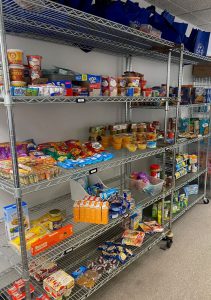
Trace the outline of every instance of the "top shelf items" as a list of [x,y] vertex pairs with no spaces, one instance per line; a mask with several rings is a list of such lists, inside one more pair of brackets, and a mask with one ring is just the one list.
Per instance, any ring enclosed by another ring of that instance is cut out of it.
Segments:
[[[179,63],[180,53],[180,48],[173,43],[168,41],[120,24],[89,14],[71,8],[48,0],[37,0],[36,2],[31,0],[2,0],[2,5],[4,17],[5,29],[7,33],[35,39],[39,39],[61,44],[79,47],[85,51],[98,50],[120,54],[131,55],[144,56],[160,60],[167,60],[169,49],[173,49],[172,56],[172,60]],[[211,58],[194,54],[184,50],[184,63],[189,64],[194,64],[204,62],[211,62]]]

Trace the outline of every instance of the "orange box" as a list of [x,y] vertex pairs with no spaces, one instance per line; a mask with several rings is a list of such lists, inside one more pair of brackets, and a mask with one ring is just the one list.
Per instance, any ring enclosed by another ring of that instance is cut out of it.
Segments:
[[73,235],[73,226],[70,224],[67,225],[51,233],[46,235],[39,239],[35,242],[31,244],[31,254],[34,256],[48,249],[54,245],[64,240]]

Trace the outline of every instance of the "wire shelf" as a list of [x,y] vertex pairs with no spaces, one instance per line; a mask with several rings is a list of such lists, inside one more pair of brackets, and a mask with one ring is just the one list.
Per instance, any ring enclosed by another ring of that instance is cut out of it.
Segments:
[[[152,236],[147,237],[144,242],[141,248],[130,247],[134,253],[134,257],[130,258],[124,265],[120,265],[116,270],[109,274],[104,274],[97,283],[94,288],[90,290],[82,287],[76,286],[73,291],[73,292],[68,299],[73,300],[79,299],[83,299],[88,297],[114,277],[145,253],[158,243],[165,235],[165,233],[159,234]],[[67,273],[70,273],[75,270],[81,265],[85,264],[86,266],[87,261],[94,260],[99,256],[99,251],[96,250],[96,247],[105,241],[102,237],[101,239],[95,241],[94,245],[91,246],[88,251],[89,255],[86,251],[83,256],[82,254],[76,255],[75,263],[69,263],[73,260],[70,258],[66,258],[66,260],[62,260],[59,264],[62,268],[64,268]],[[119,240],[122,232],[122,228],[119,228],[111,232],[105,237],[107,241],[111,239],[114,240]],[[93,246],[95,249],[93,251]]]
[[173,214],[172,222],[174,222],[179,218],[182,216],[196,204],[201,200],[204,198],[204,194],[201,193],[197,195],[192,195],[188,197],[188,206],[180,212],[174,215]]
[[[22,192],[23,194],[27,194],[48,188],[62,183],[67,182],[71,179],[78,179],[85,176],[89,175],[93,170],[99,172],[123,165],[135,161],[149,157],[159,154],[164,153],[165,147],[155,149],[139,150],[134,153],[132,153],[125,149],[117,151],[111,150],[108,151],[114,153],[115,157],[111,160],[86,167],[82,168],[76,168],[69,171],[63,170],[61,175],[51,180],[47,180],[34,184],[28,186],[24,185],[21,186]],[[14,187],[12,181],[0,178],[0,189],[1,189],[13,195],[14,195]]]
[[[122,223],[128,217],[133,214],[133,211],[129,211],[124,215],[116,219],[112,220],[106,225],[102,225],[82,223],[74,223],[72,216],[72,207],[74,202],[71,199],[71,194],[66,195],[35,206],[29,209],[30,220],[34,220],[43,215],[53,208],[58,208],[68,214],[64,225],[69,223],[73,224],[74,233],[73,237],[69,238],[61,243],[56,245],[43,253],[34,257],[29,254],[28,257],[29,261],[36,261],[38,268],[40,259],[44,257],[46,261],[57,260],[62,257],[88,243],[92,240],[100,236],[111,229]],[[20,253],[14,249],[10,244],[9,246],[5,233],[4,227],[4,223],[2,220],[1,227],[0,236],[4,245],[5,249],[5,258],[10,259],[11,263],[10,265],[21,271],[20,264],[19,266],[20,256],[19,258]],[[150,205],[169,195],[171,193],[171,189],[170,189],[157,195],[153,197],[146,194],[147,193],[139,192],[133,194],[137,205],[141,205],[142,208],[145,208]]]
[[[154,104],[148,105],[142,105],[134,106],[136,105],[131,105],[131,109],[160,109],[164,110],[166,109],[165,105],[159,105],[152,103]],[[179,109],[181,110],[185,108],[189,108],[192,109],[205,107],[210,108],[211,103],[199,103],[195,104],[180,104]],[[168,108],[171,109],[176,109],[176,105],[169,105]],[[176,98],[172,98],[175,99],[176,101]],[[210,110],[206,111],[209,112],[209,111]]]
[[[129,259],[125,264],[121,265],[116,269],[109,274],[105,274],[100,278],[95,286],[91,289],[87,289],[76,285],[73,290],[72,294],[68,298],[68,300],[79,300],[84,299],[88,297],[126,268],[148,251],[162,240],[166,233],[162,233],[160,234],[156,234],[152,236],[148,236],[145,240],[143,244],[140,248],[131,247],[133,252],[134,256]],[[62,268],[68,273],[70,273],[75,270],[80,266],[84,264],[86,265],[89,260],[95,260],[99,255],[99,251],[95,250],[99,245],[105,241],[105,237],[108,240],[112,239],[113,240],[119,239],[123,230],[122,228],[118,228],[112,231],[111,231],[104,236],[96,240],[88,247],[84,253],[80,252],[75,254],[77,255],[74,258],[74,263],[71,257],[63,259],[59,261],[58,265]],[[32,283],[35,287],[36,291],[41,293],[44,292],[41,285],[40,285],[32,279]],[[7,290],[9,286],[5,286],[1,291],[4,300],[10,299],[7,294]]]
[[[94,49],[128,55],[142,55],[161,60],[167,60],[168,54],[168,49],[175,49],[172,53],[172,58],[175,62],[179,62],[180,53],[179,48],[173,43],[168,41],[120,24],[89,14],[71,8],[48,0],[37,0],[36,2],[31,0],[23,0],[19,2],[14,0],[3,0],[3,10],[6,33],[27,37],[31,37],[43,40],[79,47],[88,51]],[[185,63],[194,63],[210,61],[209,57],[205,57],[185,51],[184,54]]]
[[[23,97],[19,96],[21,97],[12,97],[12,100],[14,104],[72,104],[93,103],[127,103],[125,102],[132,103],[157,103],[158,105],[162,102],[171,101],[175,101],[176,99],[177,98],[163,97],[142,97],[144,96],[136,97],[129,97],[125,96],[121,97],[122,96],[110,97],[103,96],[97,97],[88,97],[90,96],[85,97],[63,96],[52,97],[50,96],[39,96],[33,97],[27,96]],[[4,99],[0,97],[0,104],[4,104]]]
[[195,173],[189,173],[186,175],[185,175],[181,178],[177,180],[176,181],[175,187],[174,191],[177,191],[183,187],[187,184],[196,179],[199,178],[199,177],[207,172],[207,169],[202,169],[204,170],[201,170]]
[[[152,150],[153,149],[141,150],[134,152],[136,153],[131,153],[125,149],[117,151],[109,150],[115,154],[115,158],[109,161],[96,164],[97,165],[92,165],[88,167],[80,168],[76,168],[73,170],[62,170],[62,174],[55,178],[51,180],[45,180],[35,184],[27,185],[22,185],[21,188],[23,195],[42,190],[67,182],[71,179],[78,179],[85,176],[89,175],[92,170],[99,172],[112,168],[124,165],[128,163],[132,162],[149,157],[155,156],[155,155],[164,153],[166,151],[172,150],[176,147],[183,146],[200,141],[201,141],[210,137],[211,133],[210,134],[192,139],[186,139],[178,140],[177,144],[159,148]],[[14,196],[14,187],[12,181],[0,177],[0,189]]]

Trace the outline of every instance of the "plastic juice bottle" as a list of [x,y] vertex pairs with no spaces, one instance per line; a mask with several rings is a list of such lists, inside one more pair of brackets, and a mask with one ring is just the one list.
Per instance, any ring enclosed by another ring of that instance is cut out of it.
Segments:
[[86,201],[82,201],[84,200],[80,201],[80,222],[85,222],[85,207]]
[[89,222],[89,205],[90,201],[86,200],[85,202],[84,200],[84,222]]
[[102,205],[102,224],[108,224],[109,220],[109,202],[107,201],[105,202],[103,202]]
[[74,223],[75,222],[79,222],[80,220],[80,201],[75,201],[73,208]]
[[102,220],[101,211],[102,213],[102,205],[101,207],[102,203],[100,202],[96,202],[95,207],[95,223],[97,224],[101,224]]
[[96,202],[95,201],[91,201],[90,210],[90,223],[95,223],[95,204]]

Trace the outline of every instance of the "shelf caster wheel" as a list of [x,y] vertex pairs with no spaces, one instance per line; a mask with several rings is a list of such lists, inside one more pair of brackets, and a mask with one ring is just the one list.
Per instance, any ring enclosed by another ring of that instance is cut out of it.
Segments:
[[164,245],[160,247],[163,251],[164,250],[170,249],[173,243],[173,235],[172,231],[169,231],[166,236],[162,239],[165,243]]
[[169,249],[170,249],[173,243],[173,239],[172,238],[168,238],[166,243],[166,247]]
[[209,204],[210,200],[208,198],[204,198],[204,201],[203,199],[204,204]]

